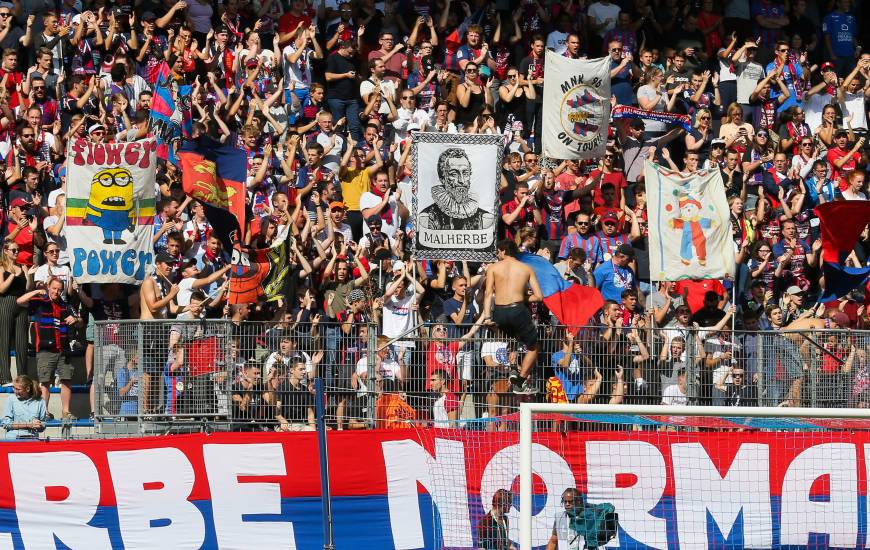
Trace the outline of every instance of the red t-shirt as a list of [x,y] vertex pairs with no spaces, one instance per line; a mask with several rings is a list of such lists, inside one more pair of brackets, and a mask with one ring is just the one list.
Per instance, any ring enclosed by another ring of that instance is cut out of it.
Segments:
[[[22,83],[23,77],[22,72],[8,72],[9,76],[6,82],[6,87],[9,93],[9,104],[10,110],[20,106],[19,95],[16,91],[16,86]],[[6,70],[0,68],[0,79],[7,74]]]
[[[311,25],[312,21],[312,14],[306,11],[300,16],[296,16],[288,11],[281,16],[278,22],[278,30],[279,34],[284,34],[292,32],[296,29],[300,21],[302,21],[305,28]],[[282,45],[286,45],[289,41],[283,42]]]
[[861,158],[857,152],[852,154],[850,159],[846,161],[840,169],[836,169],[835,161],[839,160],[849,154],[848,150],[842,150],[837,147],[828,150],[826,154],[827,160],[831,167],[832,172],[831,177],[832,181],[837,181],[841,192],[847,190],[848,186],[844,176],[849,172],[855,170],[857,166],[857,161]]
[[693,314],[703,308],[704,296],[707,291],[714,291],[721,296],[726,295],[726,290],[720,280],[709,279],[711,280],[686,280],[675,282],[673,292],[681,296],[686,288],[688,291],[686,302]]
[[453,392],[459,392],[459,382],[456,370],[457,353],[462,346],[462,342],[458,341],[453,341],[446,344],[447,345],[437,342],[431,342],[427,353],[426,364],[426,389],[431,391],[431,376],[436,370],[443,369],[448,373],[450,379],[449,390]]
[[[19,231],[14,240],[19,246],[19,251],[16,262],[29,269],[33,264],[33,229],[28,225]],[[7,224],[7,235],[12,233],[18,225],[10,220]]]
[[[615,171],[610,173],[605,174],[597,187],[593,191],[593,198],[595,206],[604,206],[604,201],[602,195],[602,186],[606,184],[612,184],[616,190],[615,197],[616,204],[620,204],[622,195],[622,190],[628,186],[626,178],[622,172]],[[595,179],[601,170],[595,169],[590,173],[589,178]]]

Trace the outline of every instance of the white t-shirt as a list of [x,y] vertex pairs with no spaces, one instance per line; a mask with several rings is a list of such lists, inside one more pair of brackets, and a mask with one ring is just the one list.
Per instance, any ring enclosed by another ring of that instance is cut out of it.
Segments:
[[681,391],[678,384],[673,384],[673,385],[666,387],[663,392],[662,400],[662,404],[667,405],[684,406],[688,405],[688,400],[686,394]]
[[176,301],[179,306],[185,306],[189,305],[191,296],[193,291],[193,285],[197,278],[183,278],[178,284],[179,290],[176,296]]
[[841,109],[845,118],[850,114],[854,117],[852,118],[851,125],[854,130],[868,130],[865,102],[865,96],[862,90],[857,93],[844,92],[844,100],[841,104]]
[[299,57],[295,63],[289,62],[289,57],[297,51],[294,41],[283,49],[285,88],[289,90],[295,82],[295,89],[308,89],[311,82],[311,57],[314,51],[305,45],[305,51]]
[[[394,82],[387,80],[381,80],[381,97],[383,98],[387,96],[392,100],[394,105],[396,104],[396,86]],[[367,96],[375,90],[376,84],[370,79],[360,82],[360,95],[364,102]],[[378,113],[388,115],[390,112],[386,99],[382,99]]]
[[[652,111],[664,112],[667,104],[664,98],[664,93],[660,94],[651,85],[642,85],[637,91],[638,101],[642,98],[646,100],[652,100],[658,95],[660,95],[659,101],[653,106]],[[645,130],[649,132],[663,132],[667,130],[667,125],[663,122],[651,120],[645,120]]]
[[[760,80],[764,77],[764,69],[759,63],[753,62],[740,62],[736,63],[734,69],[737,76],[737,102],[741,104],[749,104],[749,98]],[[748,114],[744,113],[745,117]]]
[[320,131],[316,137],[316,142],[323,146],[325,150],[329,150],[327,154],[323,156],[322,162],[322,166],[337,174],[339,170],[339,165],[341,160],[341,156],[344,150],[344,138],[337,134],[333,134],[336,140],[335,147],[330,150],[331,141],[332,137]]
[[[731,71],[730,64],[730,56],[724,60],[718,55],[726,49],[724,48],[720,48],[717,53],[717,57],[719,61],[719,78],[720,82],[732,81],[736,81],[737,77],[736,73]],[[728,59],[728,63],[724,62]]]
[[[397,227],[400,221],[397,204],[394,194],[390,196],[389,205],[392,215],[390,223],[382,222],[382,230],[388,237],[393,238]],[[377,206],[381,202],[381,198],[372,192],[365,192],[360,197],[360,211]],[[368,226],[364,222],[363,229],[364,236],[368,234],[369,230]]]
[[64,282],[65,287],[71,276],[71,272],[68,265],[59,265],[51,268],[48,264],[43,264],[38,267],[34,275],[34,282],[47,282],[49,278],[54,277],[58,278]]
[[[69,258],[67,250],[67,241],[65,235],[65,226],[61,229],[60,234],[56,236],[49,233],[48,229],[56,224],[59,218],[56,216],[47,216],[43,221],[43,228],[48,242],[57,244],[60,250],[59,252],[58,265],[69,265]],[[49,204],[53,204],[51,201]]]
[[571,526],[571,521],[563,509],[555,519],[553,530],[557,536],[558,543],[557,550],[583,550],[585,547],[585,539],[582,534],[577,533]]
[[606,5],[600,2],[595,2],[588,7],[587,11],[587,15],[592,18],[595,24],[599,25],[603,24],[608,18],[609,20],[606,25],[597,31],[602,38],[607,32],[615,27],[618,16],[621,10],[618,5],[610,3]]
[[[414,317],[411,313],[411,307],[415,299],[415,294],[413,289],[409,287],[404,294],[400,296],[395,294],[385,301],[382,312],[383,334],[391,338],[396,338],[412,328],[414,325]],[[412,334],[407,337],[412,338]]]
[[[804,100],[803,105],[805,116],[805,122],[813,133],[822,123],[822,114],[824,107],[833,102],[835,98],[826,92],[812,95]],[[853,119],[853,128],[855,123]]]

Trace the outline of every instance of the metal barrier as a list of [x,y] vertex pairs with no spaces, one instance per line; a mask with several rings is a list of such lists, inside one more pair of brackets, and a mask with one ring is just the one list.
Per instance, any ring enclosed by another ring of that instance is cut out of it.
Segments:
[[342,429],[390,426],[391,416],[490,430],[515,428],[509,416],[516,412],[521,400],[594,403],[844,407],[870,406],[870,333],[849,331],[777,332],[732,332],[677,325],[656,328],[589,326],[572,333],[559,326],[539,326],[538,356],[532,382],[538,394],[517,396],[510,391],[508,375],[521,361],[526,349],[490,326],[423,325],[395,340],[380,336],[376,324],[301,323],[290,314],[276,322],[234,322],[226,320],[99,322],[95,335],[95,416],[98,434],[111,434],[198,430],[309,430],[315,428],[313,378],[324,379],[326,418],[331,427]]

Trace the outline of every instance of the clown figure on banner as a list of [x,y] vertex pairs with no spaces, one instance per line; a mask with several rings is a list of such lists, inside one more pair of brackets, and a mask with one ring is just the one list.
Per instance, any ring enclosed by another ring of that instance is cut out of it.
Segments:
[[[680,242],[680,254],[681,262],[687,267],[694,257],[702,267],[706,265],[707,251],[707,241],[704,230],[713,227],[714,220],[703,216],[702,206],[699,200],[689,193],[681,193],[678,197],[679,213],[674,217],[668,219],[669,226],[682,232]],[[668,204],[665,209],[670,212],[673,208]]]

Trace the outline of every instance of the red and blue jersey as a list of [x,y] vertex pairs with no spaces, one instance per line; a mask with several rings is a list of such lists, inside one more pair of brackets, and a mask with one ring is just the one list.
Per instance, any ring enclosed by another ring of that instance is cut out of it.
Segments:
[[558,258],[563,259],[567,258],[571,250],[577,248],[583,249],[586,253],[587,260],[594,266],[603,262],[603,247],[600,238],[596,235],[583,236],[576,232],[568,235],[562,239]]

